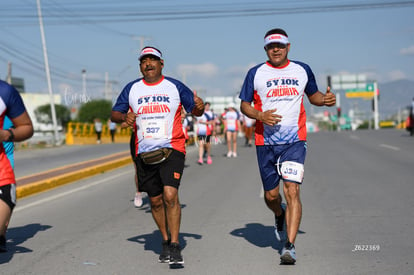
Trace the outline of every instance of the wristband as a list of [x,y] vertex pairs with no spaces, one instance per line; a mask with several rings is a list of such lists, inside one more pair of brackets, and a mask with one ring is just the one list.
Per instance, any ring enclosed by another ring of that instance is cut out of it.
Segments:
[[7,130],[10,134],[9,138],[5,141],[7,142],[12,142],[14,139],[14,134],[12,130],[11,129],[7,129]]

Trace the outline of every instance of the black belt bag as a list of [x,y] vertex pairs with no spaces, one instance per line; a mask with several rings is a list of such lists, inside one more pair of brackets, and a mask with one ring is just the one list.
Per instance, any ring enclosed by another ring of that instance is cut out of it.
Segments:
[[162,162],[169,157],[173,150],[174,149],[168,148],[162,148],[157,150],[143,153],[139,154],[140,157],[145,164],[158,164]]

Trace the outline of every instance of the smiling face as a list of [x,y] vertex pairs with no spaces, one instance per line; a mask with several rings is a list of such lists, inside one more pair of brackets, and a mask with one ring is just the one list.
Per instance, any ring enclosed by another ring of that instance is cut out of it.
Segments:
[[162,78],[162,70],[164,66],[163,61],[163,60],[152,55],[148,55],[141,58],[140,65],[140,70],[143,76],[145,81],[148,83],[155,83],[161,80]]
[[285,66],[288,62],[288,60],[287,56],[290,49],[290,43],[286,44],[278,43],[271,43],[265,46],[265,50],[269,60],[269,62],[272,66],[277,67],[281,67]]

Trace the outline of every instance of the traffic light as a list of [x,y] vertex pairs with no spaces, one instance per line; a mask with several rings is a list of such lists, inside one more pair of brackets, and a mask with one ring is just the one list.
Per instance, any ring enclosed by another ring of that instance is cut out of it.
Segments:
[[338,118],[341,117],[341,109],[339,106],[337,109],[337,116]]

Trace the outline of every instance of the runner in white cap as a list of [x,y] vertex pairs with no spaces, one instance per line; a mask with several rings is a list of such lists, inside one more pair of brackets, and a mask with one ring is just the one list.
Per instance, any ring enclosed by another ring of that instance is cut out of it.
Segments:
[[[264,189],[266,206],[275,214],[276,238],[281,242],[285,221],[285,212],[281,205],[282,199],[279,193],[279,181],[283,180],[283,189],[287,204],[286,214],[287,230],[287,241],[282,251],[281,260],[282,264],[293,264],[296,260],[295,248],[294,244],[301,220],[302,208],[300,197],[300,186],[303,180],[304,164],[306,153],[306,116],[302,98],[306,94],[311,104],[318,106],[333,106],[336,102],[335,96],[328,87],[325,94],[319,91],[311,67],[301,62],[289,60],[288,55],[290,44],[287,33],[281,29],[272,29],[265,34],[264,41],[264,48],[268,58],[267,62],[257,65],[249,70],[246,77],[240,93],[241,105],[241,111],[246,115],[256,120],[255,140],[258,163]],[[250,105],[254,101],[254,107]]]
[[140,70],[143,76],[127,84],[119,96],[112,110],[111,120],[118,123],[126,122],[130,126],[135,126],[137,153],[135,160],[140,191],[148,194],[151,206],[152,215],[161,233],[163,241],[159,262],[167,262],[171,264],[184,264],[179,241],[179,235],[181,216],[181,209],[178,192],[184,167],[185,155],[185,137],[182,126],[181,117],[181,109],[200,117],[204,110],[204,103],[197,95],[180,81],[163,75],[162,70],[164,66],[161,51],[153,47],[145,47],[140,54]]

